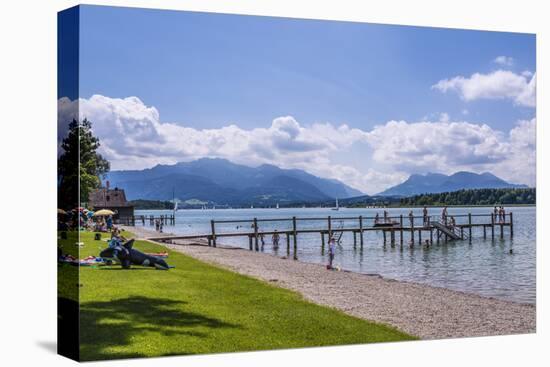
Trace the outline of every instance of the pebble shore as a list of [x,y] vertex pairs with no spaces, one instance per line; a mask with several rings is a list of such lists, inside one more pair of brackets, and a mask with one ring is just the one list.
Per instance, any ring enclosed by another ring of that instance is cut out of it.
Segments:
[[[200,260],[298,292],[306,299],[315,303],[335,308],[353,316],[390,325],[422,339],[433,339],[531,333],[536,332],[536,309],[534,305],[522,304],[506,301],[420,284],[387,279],[374,275],[368,275],[344,271],[329,271],[324,265],[307,263],[246,250],[220,246],[215,248],[206,246],[201,241],[181,241],[176,244],[160,244],[169,248]],[[126,228],[139,238],[158,237],[158,233],[139,227]]]

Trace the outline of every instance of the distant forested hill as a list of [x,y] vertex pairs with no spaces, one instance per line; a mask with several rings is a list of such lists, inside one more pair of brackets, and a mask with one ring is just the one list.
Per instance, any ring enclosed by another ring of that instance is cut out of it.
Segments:
[[147,200],[133,200],[128,202],[132,205],[137,209],[139,210],[158,209],[173,209],[174,205],[174,204],[169,201]]
[[400,199],[400,205],[404,206],[415,205],[413,206],[428,205],[471,205],[520,204],[535,204],[536,200],[536,188],[516,188],[512,189],[506,188],[504,189],[482,189],[460,190],[459,191],[417,195]]

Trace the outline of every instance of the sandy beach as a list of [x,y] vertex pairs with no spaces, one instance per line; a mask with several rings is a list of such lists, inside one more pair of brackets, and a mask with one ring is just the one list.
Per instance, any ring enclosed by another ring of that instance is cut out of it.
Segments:
[[[295,291],[311,302],[331,307],[357,317],[391,325],[401,330],[424,339],[430,339],[498,335],[530,333],[536,332],[536,309],[534,305],[523,304],[483,297],[477,295],[414,283],[386,279],[376,275],[368,275],[344,271],[328,271],[323,265],[307,263],[246,250],[220,246],[213,248],[196,241],[179,241],[178,244],[159,244],[197,259]],[[152,236],[159,237],[158,233],[141,227],[128,227],[127,230],[133,232],[140,240]]]

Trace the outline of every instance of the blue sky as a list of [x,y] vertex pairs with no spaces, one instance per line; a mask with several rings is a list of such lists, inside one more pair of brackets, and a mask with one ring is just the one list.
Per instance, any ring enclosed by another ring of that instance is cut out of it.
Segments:
[[[141,104],[158,112],[157,123],[175,125],[200,131],[207,129],[222,129],[233,124],[244,131],[256,129],[283,129],[297,127],[298,135],[289,133],[289,139],[313,142],[307,134],[314,125],[329,124],[336,129],[344,124],[350,131],[357,129],[367,135],[330,151],[327,159],[335,165],[349,166],[365,176],[360,186],[367,192],[367,171],[393,176],[394,182],[411,173],[428,171],[429,161],[417,167],[412,163],[387,166],[380,148],[391,149],[373,130],[394,120],[411,124],[427,121],[433,123],[464,122],[474,126],[488,126],[497,138],[505,142],[511,139],[511,132],[522,121],[531,121],[535,116],[533,97],[526,103],[519,95],[536,73],[534,35],[310,20],[90,6],[81,7],[80,37],[80,98],[89,100],[95,95],[124,100],[129,97],[137,97]],[[437,172],[465,168],[481,171],[492,167],[488,164],[433,167]],[[293,121],[274,126],[277,117],[291,117]],[[182,161],[196,156],[188,152],[180,154]],[[474,73],[492,77],[476,82]],[[289,166],[289,159],[279,162],[275,159],[268,162]],[[333,177],[342,179],[346,173],[334,173]],[[501,164],[501,158],[495,155],[494,164]],[[178,154],[167,157],[163,158],[176,161]],[[412,150],[423,151],[417,144]],[[494,145],[495,152],[504,148]]]

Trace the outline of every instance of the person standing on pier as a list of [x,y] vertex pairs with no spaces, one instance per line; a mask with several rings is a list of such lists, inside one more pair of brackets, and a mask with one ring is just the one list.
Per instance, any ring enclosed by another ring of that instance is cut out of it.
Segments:
[[500,213],[498,209],[497,210],[497,206],[495,206],[494,209],[494,218],[495,222],[497,220],[497,216],[499,216],[499,212]]
[[424,226],[428,226],[429,225],[428,210],[426,206],[424,206],[423,209],[423,222]]
[[384,219],[384,223],[388,223],[388,213],[385,209],[383,213]]
[[500,209],[501,223],[505,223],[506,219],[506,214],[505,210],[503,206],[502,205]]
[[410,226],[413,227],[414,225],[414,217],[413,210],[411,209],[408,216],[409,216]]
[[377,224],[379,223],[379,213],[376,213],[374,220],[374,223]]
[[446,224],[447,226],[447,207],[445,206],[442,211],[442,220],[445,226]]

